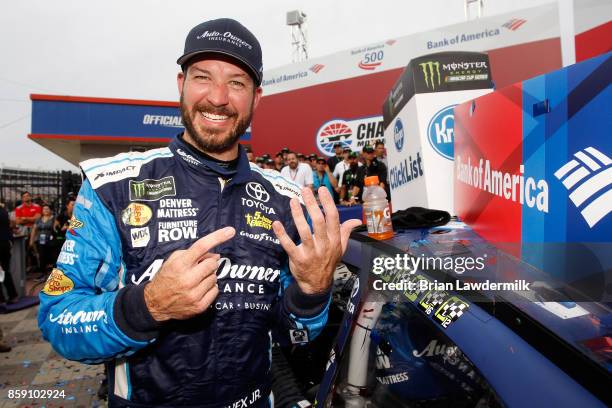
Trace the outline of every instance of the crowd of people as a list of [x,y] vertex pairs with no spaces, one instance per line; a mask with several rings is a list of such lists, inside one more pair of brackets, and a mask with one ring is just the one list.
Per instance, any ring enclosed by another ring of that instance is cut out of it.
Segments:
[[[16,303],[19,299],[10,271],[13,241],[13,237],[25,237],[26,243],[26,272],[37,274],[40,281],[45,281],[54,266],[65,240],[65,236],[69,226],[76,197],[73,193],[67,197],[65,209],[57,216],[53,213],[51,206],[42,199],[33,200],[31,193],[24,190],[21,195],[21,203],[10,213],[0,202],[0,266],[3,272],[3,279],[0,279],[0,306]],[[0,351],[2,351],[1,342]]]
[[327,158],[312,154],[306,155],[284,148],[273,157],[269,153],[256,157],[252,151],[247,150],[247,155],[250,161],[263,169],[278,171],[284,177],[302,187],[306,186],[312,188],[315,193],[321,185],[325,187],[332,193],[336,204],[351,206],[360,204],[366,177],[377,176],[381,185],[389,195],[386,153],[383,141],[378,141],[373,145],[365,145],[359,153],[355,152],[349,147],[339,142],[333,145],[335,155]]

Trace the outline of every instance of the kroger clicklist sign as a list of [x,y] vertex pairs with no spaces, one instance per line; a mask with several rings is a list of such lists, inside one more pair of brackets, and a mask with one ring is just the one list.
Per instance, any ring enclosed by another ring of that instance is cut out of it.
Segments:
[[454,115],[453,110],[456,104],[445,107],[438,111],[430,120],[427,130],[429,143],[436,153],[449,160],[454,160],[454,139],[453,135],[454,129]]

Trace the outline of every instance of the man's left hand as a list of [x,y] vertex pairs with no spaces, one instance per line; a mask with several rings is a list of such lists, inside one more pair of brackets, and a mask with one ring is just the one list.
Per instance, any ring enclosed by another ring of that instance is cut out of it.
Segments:
[[301,205],[297,199],[292,199],[290,205],[293,219],[302,242],[296,246],[285,230],[281,222],[277,221],[273,222],[273,229],[282,246],[289,256],[289,264],[291,272],[300,288],[305,294],[313,294],[325,292],[332,284],[334,271],[338,262],[346,250],[350,234],[353,228],[361,225],[361,221],[357,219],[348,220],[340,225],[338,212],[333,200],[327,188],[321,186],[318,191],[318,195],[326,215],[322,213],[311,190],[307,188],[302,189],[301,193],[307,210],[312,222],[314,234],[312,233],[304,215]]

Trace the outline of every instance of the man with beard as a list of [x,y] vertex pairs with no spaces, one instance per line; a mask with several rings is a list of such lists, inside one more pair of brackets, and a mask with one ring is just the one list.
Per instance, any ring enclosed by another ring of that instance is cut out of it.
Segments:
[[30,193],[28,191],[24,191],[21,195],[22,203],[15,208],[16,224],[22,226],[26,228],[28,234],[31,229],[36,221],[41,217],[42,211],[41,207],[37,204],[32,202],[32,198]]
[[[351,152],[350,148],[347,147],[343,149],[343,160],[337,164],[333,171],[333,175],[338,181],[337,193],[340,193],[340,189],[342,185],[342,181],[344,172],[348,169],[350,165],[349,156]],[[359,167],[363,164],[357,162]]]
[[278,152],[280,153],[277,153],[274,159],[275,165],[275,169],[280,172],[280,171],[284,166],[285,165],[282,152]]
[[362,150],[362,154],[364,161],[364,165],[359,170],[360,179],[365,180],[366,177],[373,176],[377,176],[380,182],[380,186],[385,189],[388,198],[390,195],[390,190],[387,181],[387,167],[375,157],[375,151],[373,147],[369,145],[365,145]]
[[287,165],[281,169],[281,175],[300,187],[307,187],[312,190],[313,184],[313,172],[309,164],[299,162],[295,152],[289,152],[287,155]]
[[337,181],[334,177],[329,168],[326,161],[324,157],[318,157],[316,164],[316,169],[313,173],[314,184],[313,187],[316,192],[322,186],[328,189],[329,192],[333,194],[333,193],[337,187]]
[[338,142],[336,142],[333,146],[335,155],[327,159],[327,163],[329,167],[332,172],[335,170],[336,165],[342,161],[343,159],[343,147],[342,143]]
[[[38,320],[44,337],[63,357],[87,363],[105,362],[108,374],[109,406],[164,407],[273,406],[269,377],[272,328],[279,342],[297,345],[314,339],[326,322],[334,269],[346,248],[351,229],[361,223],[356,219],[340,224],[337,210],[326,188],[319,191],[324,216],[309,188],[300,189],[275,174],[250,164],[238,140],[248,126],[261,97],[262,61],[260,45],[252,33],[235,20],[217,19],[195,26],[186,37],[184,54],[177,61],[182,69],[177,78],[184,131],[165,148],[120,154],[112,158],[87,160],[81,164],[85,177],[58,263],[41,293]],[[305,217],[301,200],[306,205],[313,233]]]
[[384,164],[387,168],[389,166],[388,165],[385,147],[384,142],[380,140],[377,140],[375,144],[375,157],[379,162]]
[[363,177],[360,173],[360,167],[357,160],[357,153],[351,152],[348,156],[349,166],[347,170],[343,172],[342,181],[342,185],[340,189],[340,203],[343,205],[353,205],[357,204],[361,201],[361,197],[364,181]]

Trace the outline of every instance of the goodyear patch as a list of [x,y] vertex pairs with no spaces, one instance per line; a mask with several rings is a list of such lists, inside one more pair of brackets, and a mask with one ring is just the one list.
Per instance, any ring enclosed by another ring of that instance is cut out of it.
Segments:
[[68,292],[72,291],[74,287],[74,282],[70,278],[66,276],[62,270],[54,268],[46,282],[42,292],[50,296],[58,296]]
[[138,203],[131,203],[122,211],[121,216],[121,220],[125,225],[136,226],[136,227],[145,225],[151,220],[152,216],[152,212],[151,208],[146,205]]

